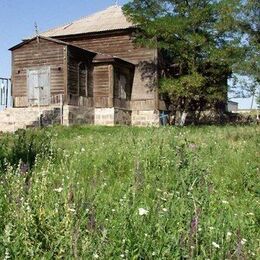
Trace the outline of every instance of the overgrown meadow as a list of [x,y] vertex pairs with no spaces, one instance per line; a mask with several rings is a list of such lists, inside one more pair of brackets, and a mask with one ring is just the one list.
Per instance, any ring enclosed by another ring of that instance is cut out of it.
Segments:
[[7,259],[239,259],[259,259],[259,233],[260,215],[259,208],[260,126],[228,127],[174,128],[85,127],[58,127],[42,130],[21,131],[13,135],[0,135],[0,259]]

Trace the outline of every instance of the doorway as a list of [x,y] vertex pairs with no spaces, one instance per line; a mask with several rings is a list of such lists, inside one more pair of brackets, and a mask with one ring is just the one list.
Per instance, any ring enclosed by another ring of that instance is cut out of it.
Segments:
[[27,83],[28,97],[28,101],[29,105],[49,105],[50,103],[50,67],[40,67],[42,68],[28,69],[27,72]]

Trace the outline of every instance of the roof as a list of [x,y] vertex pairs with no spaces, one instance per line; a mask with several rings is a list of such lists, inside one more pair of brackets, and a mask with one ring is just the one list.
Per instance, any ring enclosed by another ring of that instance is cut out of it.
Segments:
[[90,50],[79,48],[79,47],[64,41],[58,40],[53,38],[47,37],[41,35],[39,36],[35,36],[35,37],[28,40],[25,40],[18,44],[10,48],[9,50],[13,51],[14,50],[21,47],[26,44],[29,43],[38,38],[53,42],[59,44],[76,48],[81,50],[92,54],[95,55],[93,61],[97,63],[106,62],[113,62],[117,61],[122,62],[127,65],[130,66],[134,67],[134,64],[133,64],[118,57],[107,54],[98,53]]
[[113,56],[108,54],[96,53],[98,54],[94,57],[93,62],[95,63],[112,62],[120,62],[130,67],[134,68],[135,66],[134,64],[127,61],[116,56]]
[[49,30],[45,32],[41,33],[41,35],[49,37],[54,37],[71,35],[91,33],[98,32],[111,31],[115,30],[126,29],[136,27],[130,22],[129,22],[125,16],[121,7],[117,5],[114,5],[102,11],[96,13],[89,16],[84,17],[80,19],[59,27]]
[[96,54],[96,52],[87,50],[85,49],[79,48],[79,47],[74,45],[67,42],[66,42],[59,40],[48,37],[47,37],[40,35],[41,36],[36,36],[28,40],[25,40],[18,44],[10,48],[9,50],[12,51],[32,41],[38,38],[41,39],[42,39],[53,42],[59,44],[69,46],[91,53]]

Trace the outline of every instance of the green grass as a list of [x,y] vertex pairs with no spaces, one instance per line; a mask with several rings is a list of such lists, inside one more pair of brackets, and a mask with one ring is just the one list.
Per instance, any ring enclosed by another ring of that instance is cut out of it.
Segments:
[[[259,208],[260,129],[256,126],[232,127],[207,127],[167,128],[91,127],[80,126],[67,128],[60,127],[44,130],[32,131],[22,134],[23,138],[11,135],[0,136],[0,142],[10,148],[1,150],[3,165],[0,179],[0,258],[37,259],[95,259],[251,259],[256,259],[259,255],[259,229],[260,219]],[[31,160],[29,173],[21,172],[18,165],[20,155]],[[34,136],[37,141],[29,147],[25,144]],[[142,209],[146,210],[144,215],[139,214]],[[23,152],[18,153],[20,145]],[[25,155],[31,150],[30,157]]]

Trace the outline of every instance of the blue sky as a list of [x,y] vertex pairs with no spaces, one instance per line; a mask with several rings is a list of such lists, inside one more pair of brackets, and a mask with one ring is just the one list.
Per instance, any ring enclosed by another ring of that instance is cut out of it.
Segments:
[[[35,31],[34,24],[36,21],[40,32],[72,21],[79,18],[104,9],[116,3],[116,1],[114,0],[58,0],[0,0],[0,8],[1,12],[0,17],[0,77],[10,77],[11,71],[11,57],[9,48],[19,43],[24,38],[28,36],[33,35]],[[128,1],[119,0],[119,4],[122,5]]]
[[[1,12],[0,17],[0,77],[11,77],[11,57],[9,48],[19,43],[24,38],[34,34],[35,30],[34,25],[36,21],[40,32],[72,21],[79,18],[104,9],[116,3],[115,0],[57,0],[32,0],[34,1],[26,0],[0,0],[0,8]],[[250,108],[250,100],[238,99],[240,108]],[[129,1],[126,0],[118,0],[119,4],[122,5]]]

